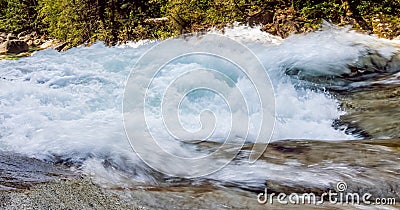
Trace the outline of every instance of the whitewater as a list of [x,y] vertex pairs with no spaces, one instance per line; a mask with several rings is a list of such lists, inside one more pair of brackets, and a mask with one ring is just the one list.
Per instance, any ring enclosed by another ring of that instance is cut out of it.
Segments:
[[[52,50],[37,51],[33,56],[15,61],[0,61],[0,150],[9,151],[52,162],[58,161],[73,163],[73,167],[95,177],[99,183],[123,186],[128,186],[133,183],[159,183],[161,175],[150,168],[137,157],[131,148],[124,129],[122,109],[125,86],[132,69],[140,57],[161,41],[140,41],[109,47],[100,42],[88,47],[74,48],[62,53]],[[347,85],[346,80],[335,80],[350,74],[349,63],[356,62],[359,57],[364,55],[371,49],[377,50],[384,56],[390,57],[396,49],[388,42],[368,35],[358,34],[347,29],[327,26],[316,32],[304,35],[293,35],[284,40],[261,31],[258,27],[236,26],[224,30],[223,35],[242,43],[254,52],[266,69],[274,88],[276,119],[271,141],[288,140],[288,139],[333,141],[359,139],[358,135],[347,132],[345,126],[339,129],[332,124],[346,111],[340,109],[339,102],[327,89]],[[281,179],[305,180],[313,174],[312,170],[294,173],[291,165],[275,167],[274,164],[262,163],[248,164],[243,161],[226,167],[220,171],[205,178],[222,182],[232,182],[243,183],[247,186],[262,186],[266,177]],[[182,102],[183,108],[180,112],[182,126],[190,130],[196,130],[200,127],[199,114],[205,107],[215,112],[219,119],[228,120],[229,111],[220,99],[209,94],[199,94]],[[195,62],[203,58],[199,58],[169,65],[168,73],[157,75],[156,81],[160,88],[175,76],[192,68],[208,67],[203,63]],[[225,136],[229,130],[227,121],[217,122],[217,128],[210,141],[217,142]],[[251,89],[247,90],[250,81],[238,76],[236,82],[251,99]],[[191,154],[196,148],[170,143],[170,149]],[[336,177],[319,177],[321,185],[330,182]],[[160,136],[166,135],[160,126],[151,131]],[[254,142],[251,129],[246,143]],[[257,108],[251,112],[257,119]],[[221,34],[217,29],[208,33]],[[249,126],[257,129],[256,123]]]

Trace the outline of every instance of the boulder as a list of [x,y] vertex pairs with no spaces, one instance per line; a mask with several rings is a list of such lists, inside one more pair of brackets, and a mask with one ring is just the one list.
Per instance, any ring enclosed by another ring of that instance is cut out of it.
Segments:
[[7,40],[17,40],[17,38],[13,33],[9,33],[7,36]]
[[17,54],[29,51],[29,47],[27,43],[23,41],[19,40],[9,40],[1,44],[0,45],[0,54],[12,53]]
[[17,36],[19,40],[24,40],[28,33],[25,31],[22,32],[17,35]]
[[392,58],[388,64],[387,63],[386,70],[388,72],[396,72],[400,71],[400,52],[392,56]]

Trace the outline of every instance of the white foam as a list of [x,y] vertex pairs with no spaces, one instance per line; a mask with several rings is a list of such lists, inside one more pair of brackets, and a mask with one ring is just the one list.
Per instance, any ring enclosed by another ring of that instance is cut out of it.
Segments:
[[[84,159],[85,170],[98,170],[98,162],[89,162],[95,160],[100,162],[109,159],[122,167],[127,167],[131,171],[138,167],[147,168],[131,151],[123,129],[122,112],[122,96],[126,79],[136,60],[156,42],[145,41],[116,47],[106,47],[101,42],[86,48],[75,48],[63,53],[50,50],[40,51],[33,56],[15,61],[0,61],[0,68],[0,86],[0,149],[14,151],[44,159],[55,155],[78,161]],[[295,67],[305,69],[313,74],[324,74],[339,75],[343,72],[349,71],[345,67],[347,63],[351,62],[366,49],[361,43],[368,45],[380,42],[376,38],[342,30],[330,29],[304,36],[296,35],[284,41],[254,28],[240,26],[224,30],[226,35],[244,42],[261,42],[265,45],[254,44],[250,46],[265,66],[270,75],[275,90],[276,100],[277,121],[272,140],[293,139],[341,140],[355,138],[331,127],[333,122],[343,114],[336,99],[322,91],[315,91],[302,87],[295,87],[290,78],[283,73],[284,69]],[[195,101],[186,101],[186,107],[192,108],[181,112],[184,127],[196,130],[199,126],[198,115],[206,104],[221,115],[220,119],[226,119],[228,112],[221,99],[206,97]],[[228,122],[223,121],[218,124],[221,128],[215,132],[214,140],[226,135]],[[138,181],[151,180],[151,174],[139,174]],[[246,92],[248,81],[239,79],[238,85]],[[159,82],[168,81],[171,74],[160,75]],[[239,180],[248,175],[238,172],[235,179]],[[183,69],[197,64],[189,63],[181,65]],[[257,110],[253,110],[252,115],[257,120]],[[252,174],[256,176],[263,173],[261,167],[259,172]],[[392,48],[384,48],[389,55]],[[258,125],[252,125],[251,129],[256,130]],[[180,147],[179,144],[171,144],[171,147]],[[237,114],[246,114],[237,109]],[[175,148],[181,151],[189,148]],[[165,135],[160,130],[158,135]],[[229,176],[220,175],[225,179]],[[145,169],[139,173],[146,173]]]

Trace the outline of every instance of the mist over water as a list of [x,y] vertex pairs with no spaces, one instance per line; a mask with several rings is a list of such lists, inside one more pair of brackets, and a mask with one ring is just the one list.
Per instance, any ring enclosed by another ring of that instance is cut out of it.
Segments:
[[[125,85],[130,72],[138,59],[157,42],[145,41],[113,47],[105,47],[101,42],[85,48],[75,48],[62,53],[51,50],[38,51],[34,56],[14,61],[0,61],[0,150],[15,152],[45,160],[61,159],[65,161],[76,163],[86,172],[100,177],[100,182],[112,181],[121,186],[128,181],[151,183],[156,182],[157,178],[153,173],[134,153],[128,142],[124,129],[122,111],[122,104]],[[339,78],[350,73],[348,64],[354,62],[370,49],[378,50],[383,55],[391,55],[395,50],[388,44],[376,38],[341,29],[327,27],[318,32],[305,35],[295,35],[285,40],[262,32],[257,28],[239,26],[225,30],[225,35],[247,45],[257,56],[269,74],[275,93],[276,122],[271,141],[291,139],[318,140],[348,140],[357,138],[333,127],[333,122],[345,113],[339,107],[339,101],[322,88],[325,86],[346,84]],[[230,120],[231,112],[222,98],[207,92],[200,91],[190,95],[182,101],[179,113],[182,126],[188,130],[195,131],[201,127],[199,116],[205,107],[217,115],[216,129],[209,141],[217,142],[229,133]],[[234,71],[218,61],[200,56],[170,64],[156,76],[150,89],[161,90],[177,75],[194,68],[218,68],[235,79],[230,82],[240,87],[249,100],[250,116],[256,122],[250,125],[248,142],[254,142],[259,109],[251,107],[252,94],[251,83],[238,70]],[[257,163],[251,166],[240,164],[229,166],[211,177],[217,180],[262,184],[266,176],[277,176],[276,172],[286,169],[274,169],[273,164]],[[195,148],[170,141],[169,149],[191,154]],[[152,132],[169,140],[162,127],[154,124]],[[109,169],[103,168],[106,161],[115,167]],[[234,114],[248,115],[237,109]],[[158,103],[156,94],[153,103]],[[154,115],[154,121],[161,116]],[[313,171],[304,171],[304,175]],[[193,79],[202,80],[201,76]]]

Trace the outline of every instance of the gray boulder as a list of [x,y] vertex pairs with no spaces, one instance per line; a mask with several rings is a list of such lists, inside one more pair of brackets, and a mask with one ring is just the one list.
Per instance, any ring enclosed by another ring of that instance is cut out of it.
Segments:
[[0,45],[0,54],[12,53],[16,54],[29,51],[29,47],[27,43],[25,41],[17,40],[9,40],[1,44]]

